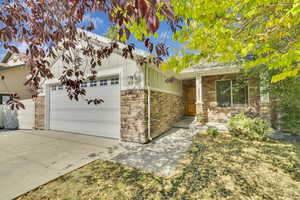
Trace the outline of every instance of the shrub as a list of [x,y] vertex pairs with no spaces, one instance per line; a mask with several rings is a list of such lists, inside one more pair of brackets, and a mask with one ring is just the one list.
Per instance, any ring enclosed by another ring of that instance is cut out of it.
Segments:
[[267,121],[263,119],[258,117],[254,118],[249,117],[242,113],[237,115],[236,115],[229,120],[228,127],[231,134],[236,135],[234,136],[250,139],[257,140],[264,139],[266,135],[271,133],[272,131],[270,125]]
[[273,100],[273,109],[278,115],[278,119],[277,123],[283,131],[291,133],[295,135],[300,134],[300,74],[297,77],[284,80],[277,83],[272,84],[272,87],[270,87]]
[[207,130],[208,135],[212,136],[213,137],[217,137],[219,134],[219,132],[217,128],[212,126],[209,126]]
[[[293,105],[293,103],[289,102],[281,102],[280,113],[281,111],[280,123],[281,129],[292,134],[293,135],[299,135],[300,133],[300,105]],[[300,103],[299,100],[298,103]],[[291,104],[288,104],[289,103]]]

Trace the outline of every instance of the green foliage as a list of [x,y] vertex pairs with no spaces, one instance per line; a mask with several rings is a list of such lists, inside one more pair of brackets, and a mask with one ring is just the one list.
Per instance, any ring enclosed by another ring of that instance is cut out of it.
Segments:
[[117,25],[113,25],[109,27],[107,31],[104,35],[106,37],[110,39],[118,41],[120,40],[119,35],[119,26]]
[[251,118],[242,113],[239,114],[229,119],[229,129],[230,133],[238,137],[245,138],[253,140],[259,140],[264,139],[266,135],[271,134],[272,130],[269,123],[263,119],[257,117],[255,118]]
[[220,134],[217,128],[212,126],[209,126],[207,130],[207,134],[215,138],[216,137]]
[[275,108],[274,108],[279,114],[280,112],[280,126],[285,130],[292,133],[293,134],[299,134],[300,132],[300,78],[299,76],[294,79],[290,78],[280,82],[272,85],[271,90],[272,97],[276,100],[275,103]]
[[172,0],[172,6],[176,15],[183,18],[185,22],[182,29],[174,34],[173,39],[182,44],[175,55],[164,64],[163,68],[179,71],[192,65],[198,64],[202,61],[213,61],[231,63],[239,63],[244,65],[245,69],[250,69],[258,66],[262,66],[269,70],[277,70],[277,74],[273,75],[272,82],[277,82],[285,79],[289,77],[295,77],[300,71],[300,12],[300,0],[288,0],[284,1],[274,0],[252,1],[254,0],[228,0],[224,1],[216,0],[212,0],[208,1],[204,0]]

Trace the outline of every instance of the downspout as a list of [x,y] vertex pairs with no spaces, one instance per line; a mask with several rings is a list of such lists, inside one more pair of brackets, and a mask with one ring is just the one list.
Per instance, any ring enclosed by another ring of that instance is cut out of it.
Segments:
[[148,98],[147,102],[148,110],[148,135],[147,135],[149,140],[151,141],[152,140],[151,133],[151,92],[149,84],[149,67],[147,67],[147,88]]

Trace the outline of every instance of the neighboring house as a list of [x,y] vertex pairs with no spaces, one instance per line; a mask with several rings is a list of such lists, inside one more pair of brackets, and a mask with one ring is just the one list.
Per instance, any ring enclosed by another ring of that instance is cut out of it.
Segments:
[[[24,85],[26,80],[26,76],[29,72],[22,61],[20,55],[13,54],[8,51],[1,61],[0,66],[0,103],[2,115],[0,121],[1,119],[2,128],[11,128],[15,127],[25,129],[32,129],[34,126],[34,109],[35,105],[32,99],[32,91],[29,87]],[[17,111],[13,112],[9,112],[8,106],[4,106],[6,102],[10,99],[10,95],[16,92],[19,98],[18,100],[22,102],[26,106],[26,111],[22,110]],[[7,113],[4,116],[3,112]],[[6,124],[5,126],[2,124]]]
[[[58,79],[62,71],[62,64],[60,59],[53,61],[52,71],[56,77],[52,80],[46,81],[42,92],[36,100],[35,113],[35,128],[65,131],[83,134],[109,137],[131,142],[145,143],[167,131],[178,121],[185,116],[195,117],[195,122],[201,123],[210,122],[226,122],[231,115],[236,112],[244,111],[251,107],[265,115],[269,115],[268,102],[268,96],[260,94],[259,79],[249,79],[244,87],[235,89],[235,75],[242,72],[240,66],[227,66],[214,63],[205,63],[185,70],[178,74],[171,72],[163,72],[154,66],[138,66],[134,60],[123,58],[119,53],[115,53],[105,60],[101,66],[97,66],[98,73],[96,81],[90,81],[82,85],[87,91],[87,96],[78,102],[69,100],[63,86],[59,85]],[[95,45],[106,45],[111,41],[101,36],[89,33]],[[86,104],[85,98],[102,97],[105,103],[96,106]],[[135,56],[148,56],[145,52],[135,51]],[[172,76],[176,78],[170,82],[164,81]]]

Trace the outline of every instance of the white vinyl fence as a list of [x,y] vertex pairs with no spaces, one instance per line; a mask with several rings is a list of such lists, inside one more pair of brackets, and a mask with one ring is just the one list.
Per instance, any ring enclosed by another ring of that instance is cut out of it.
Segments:
[[12,110],[6,105],[0,105],[0,128],[11,129],[17,129],[18,127],[17,111],[16,110]]
[[30,100],[24,100],[20,101],[25,105],[25,110],[21,109],[19,110],[11,110],[9,106],[5,105],[0,105],[0,130],[1,128],[8,129],[32,129],[34,126],[35,117],[34,119],[35,108],[34,103],[32,99],[28,99]]

